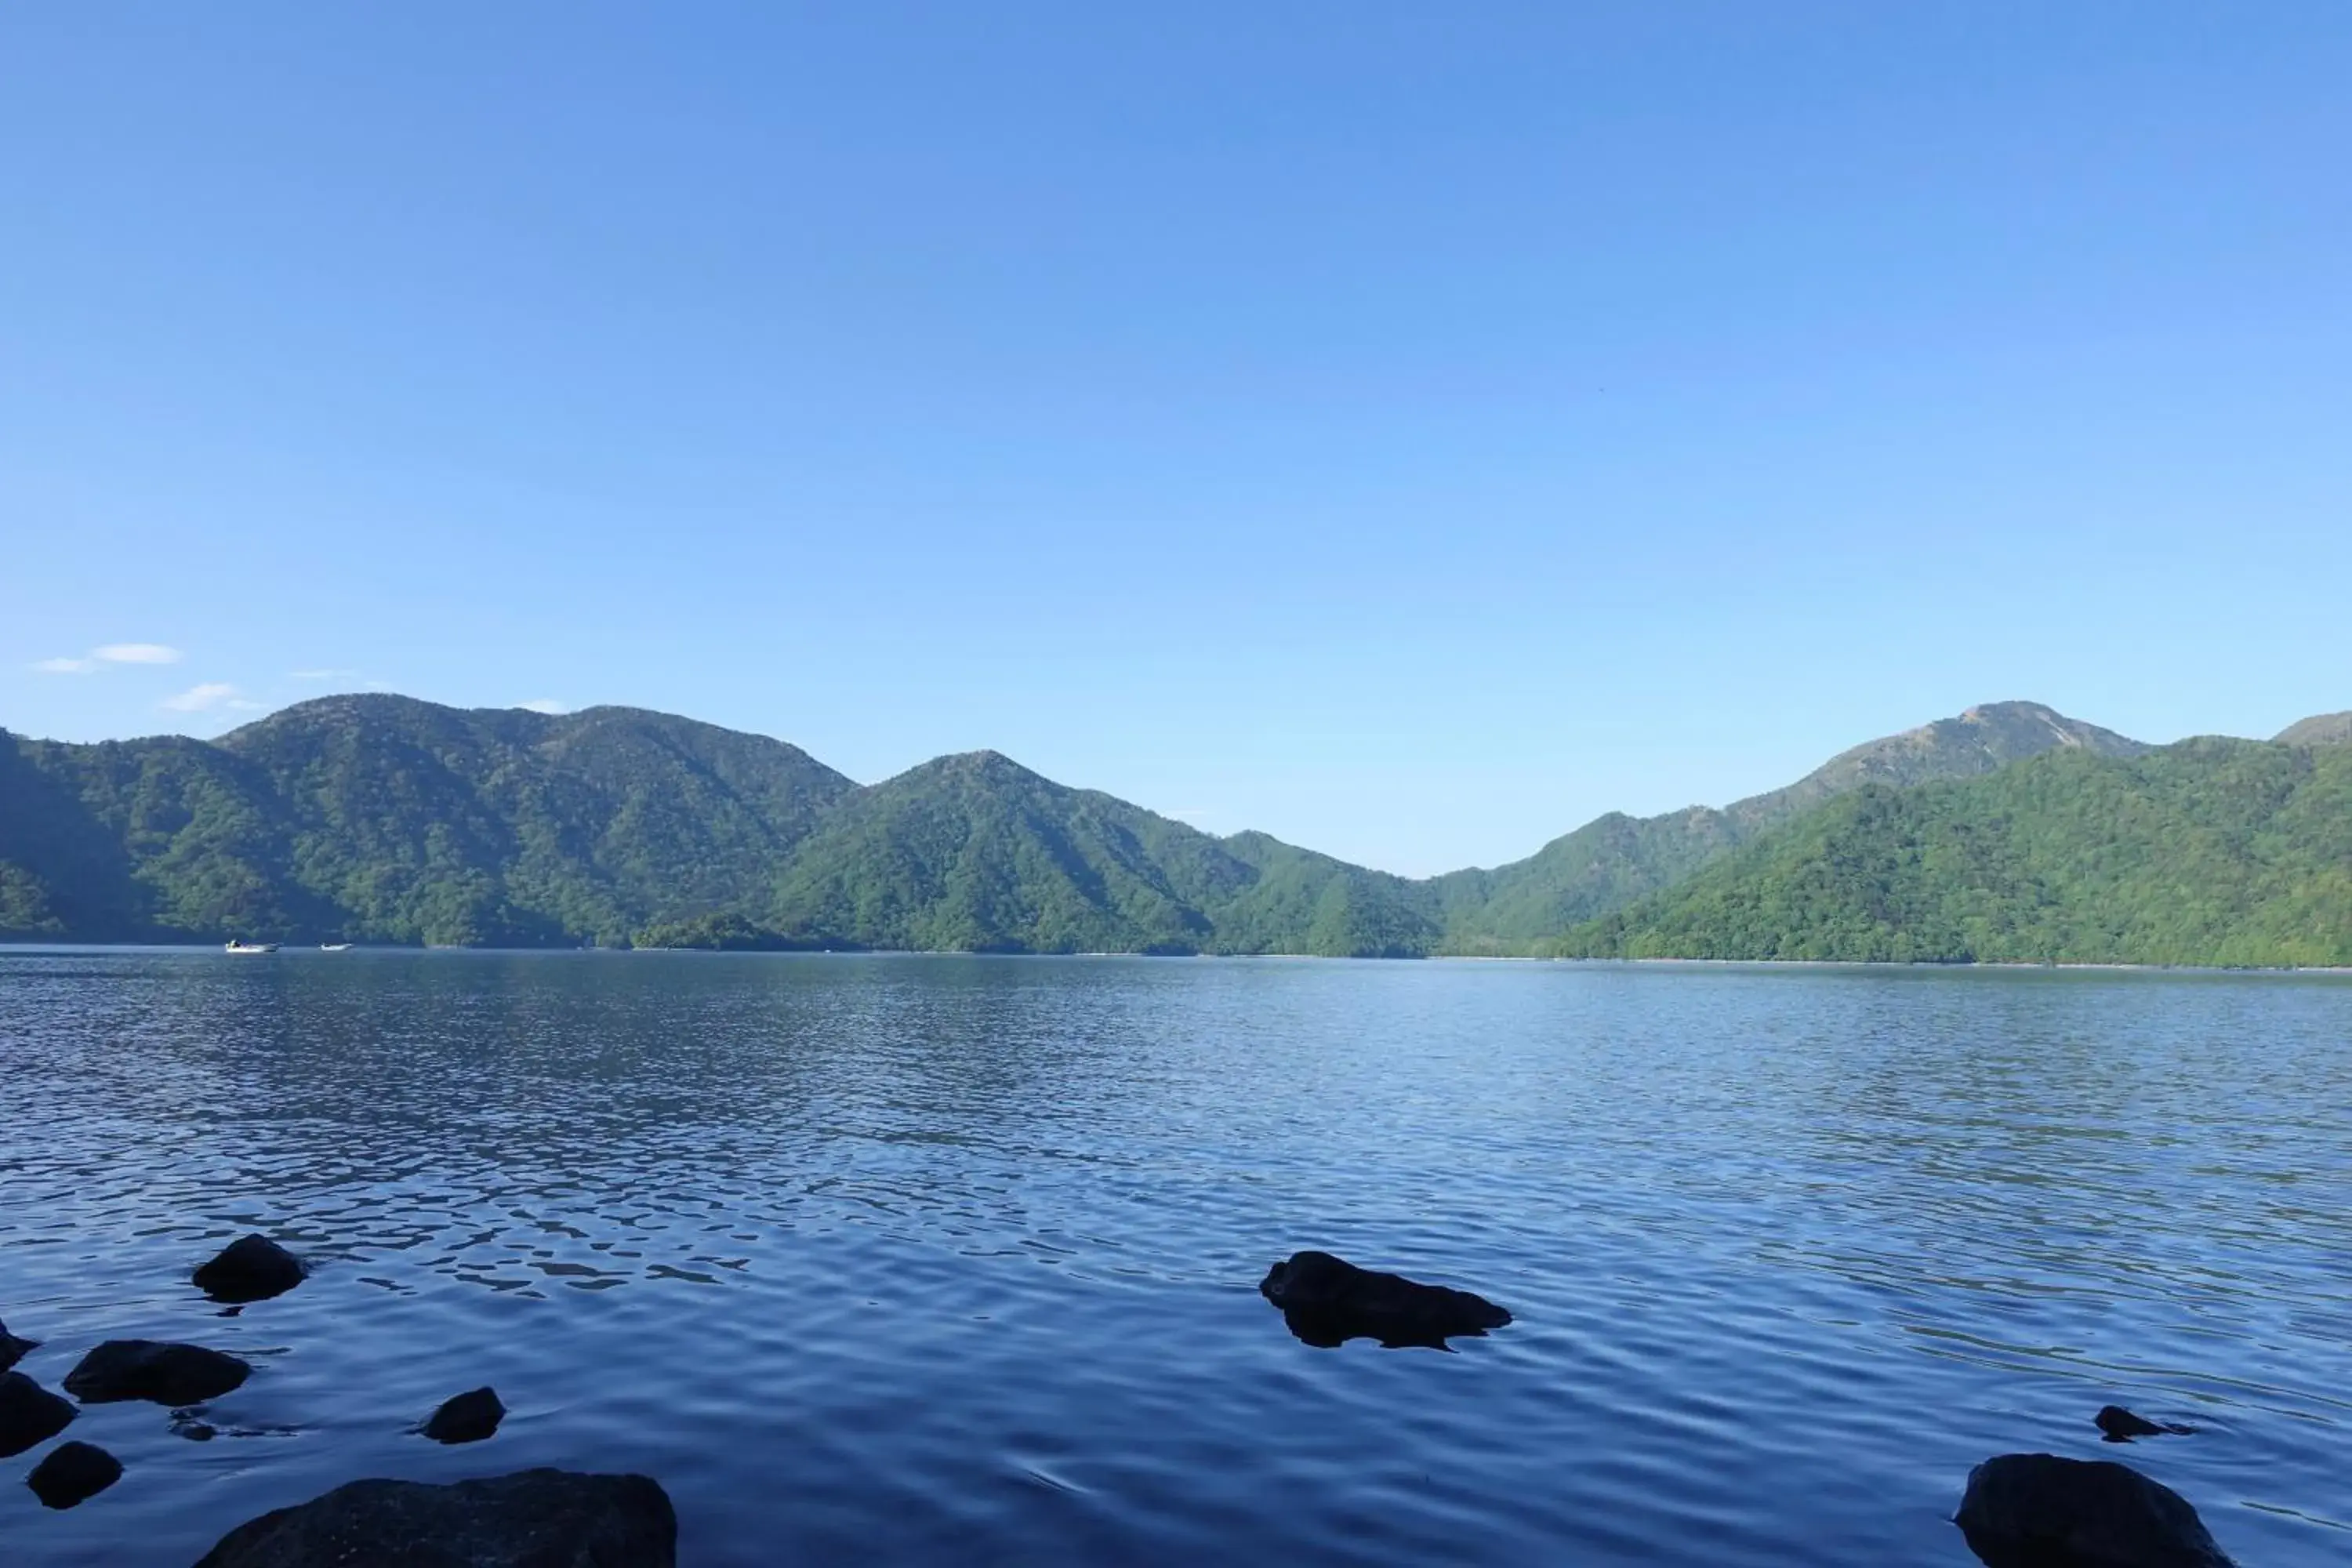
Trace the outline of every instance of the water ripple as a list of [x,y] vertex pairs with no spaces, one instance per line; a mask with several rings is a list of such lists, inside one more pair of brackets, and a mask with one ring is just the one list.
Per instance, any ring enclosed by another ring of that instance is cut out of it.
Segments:
[[[23,1369],[52,1385],[89,1342],[114,1335],[197,1338],[254,1359],[255,1377],[201,1413],[218,1438],[191,1443],[152,1406],[95,1406],[74,1427],[125,1458],[124,1482],[66,1515],[0,1486],[0,1536],[22,1563],[187,1563],[234,1522],[364,1474],[440,1479],[537,1464],[649,1471],[677,1499],[688,1563],[1184,1563],[1238,1550],[1311,1565],[1419,1562],[1867,1565],[1969,1563],[1948,1516],[1971,1463],[2021,1447],[2108,1458],[2087,1416],[2111,1399],[2201,1428],[2128,1457],[2198,1500],[2225,1545],[2273,1568],[2342,1560],[2352,1408],[2352,984],[2323,978],[1295,963],[356,953],[226,963],[209,953],[16,953],[0,970],[0,1317],[45,1343]],[[1481,1290],[1519,1321],[1448,1353],[1301,1346],[1254,1289],[1272,1259],[1309,1245]],[[254,1227],[295,1244],[317,1272],[293,1294],[226,1315],[184,1283],[193,1261]],[[443,1450],[410,1430],[444,1396],[488,1381],[511,1411],[492,1446]]]

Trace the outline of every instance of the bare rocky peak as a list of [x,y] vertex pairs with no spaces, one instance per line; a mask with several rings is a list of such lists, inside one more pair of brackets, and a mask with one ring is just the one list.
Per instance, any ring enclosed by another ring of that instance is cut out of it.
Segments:
[[2352,710],[2307,717],[2290,726],[2273,738],[2276,743],[2297,746],[2312,747],[2352,743]]
[[1727,811],[1748,824],[1778,819],[1828,797],[1874,783],[1902,787],[1937,780],[1981,775],[2050,751],[2074,747],[2106,756],[2133,757],[2152,749],[2146,744],[2030,701],[2002,701],[1969,708],[1961,714],[1850,748],[1790,786],[1736,803]]

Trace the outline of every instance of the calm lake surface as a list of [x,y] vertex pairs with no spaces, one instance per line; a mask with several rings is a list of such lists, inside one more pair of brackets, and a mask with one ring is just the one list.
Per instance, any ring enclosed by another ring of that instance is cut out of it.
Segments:
[[[20,1483],[36,1453],[0,1462],[0,1554],[13,1564],[189,1563],[235,1523],[364,1475],[445,1480],[539,1465],[651,1473],[677,1501],[686,1563],[1198,1563],[1969,1564],[1949,1515],[1971,1464],[2010,1449],[2124,1458],[2185,1493],[2248,1568],[2352,1561],[2352,980],[2326,977],[1258,961],[572,954],[59,952],[0,951],[0,1319],[43,1344],[19,1368],[53,1388],[85,1348],[110,1335],[193,1339],[248,1356],[257,1374],[210,1409],[217,1440],[176,1438],[154,1405],[92,1406],[68,1429],[126,1462],[119,1485],[71,1513],[45,1512]],[[1486,1293],[1519,1321],[1447,1352],[1301,1344],[1255,1289],[1271,1261],[1307,1246]],[[279,1234],[318,1267],[293,1294],[223,1317],[185,1279],[225,1238],[254,1227]],[[488,1382],[513,1412],[489,1443],[441,1449],[407,1430],[445,1397]],[[2117,1449],[2089,1426],[2107,1401],[2205,1430]]]

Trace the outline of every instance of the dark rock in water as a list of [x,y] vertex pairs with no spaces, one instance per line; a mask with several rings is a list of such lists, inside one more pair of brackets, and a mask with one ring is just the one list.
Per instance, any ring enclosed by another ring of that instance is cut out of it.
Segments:
[[2113,1462],[2079,1460],[2043,1454],[2011,1454],[1987,1460],[1972,1470],[1956,1521],[1977,1556],[1991,1568],[2232,1568],[2191,1505],[2179,1495],[2126,1466]]
[[308,1270],[299,1258],[269,1238],[255,1233],[239,1238],[194,1272],[193,1282],[215,1300],[228,1303],[244,1303],[269,1299],[289,1291],[304,1279]]
[[38,1345],[39,1342],[26,1340],[8,1333],[4,1323],[0,1323],[0,1372],[4,1372],[16,1364],[22,1357]]
[[192,1345],[134,1340],[105,1342],[89,1352],[65,1379],[65,1389],[85,1404],[142,1399],[170,1406],[190,1405],[216,1397],[240,1386],[250,1373],[250,1365],[236,1356]]
[[677,1521],[671,1502],[656,1482],[638,1475],[587,1475],[544,1468],[444,1486],[382,1479],[352,1482],[305,1504],[263,1515],[228,1532],[195,1568],[306,1568],[326,1563],[395,1564],[406,1568],[674,1568]]
[[493,1390],[487,1386],[454,1397],[444,1403],[422,1426],[422,1434],[436,1441],[449,1445],[487,1439],[496,1432],[507,1411]]
[[2112,1442],[2126,1442],[2135,1438],[2166,1435],[2186,1435],[2194,1433],[2197,1428],[2185,1425],[2150,1421],[2121,1406],[2109,1405],[2100,1408],[2095,1417],[2095,1423],[2106,1440]]
[[0,1373],[0,1458],[17,1456],[62,1431],[79,1414],[71,1403],[47,1390],[21,1373]]
[[110,1487],[122,1475],[122,1464],[106,1450],[83,1442],[68,1441],[47,1455],[27,1477],[26,1483],[45,1506],[54,1510],[70,1509]]
[[217,1435],[217,1428],[206,1422],[186,1416],[173,1422],[169,1429],[172,1434],[192,1441],[208,1441]]
[[1449,1336],[1478,1336],[1514,1321],[1507,1310],[1468,1291],[1415,1282],[1393,1274],[1368,1270],[1320,1251],[1302,1251],[1273,1266],[1260,1286],[1261,1294],[1283,1311],[1286,1323],[1296,1337],[1311,1345],[1328,1349],[1358,1337],[1371,1337],[1387,1347],[1423,1346],[1441,1349]]

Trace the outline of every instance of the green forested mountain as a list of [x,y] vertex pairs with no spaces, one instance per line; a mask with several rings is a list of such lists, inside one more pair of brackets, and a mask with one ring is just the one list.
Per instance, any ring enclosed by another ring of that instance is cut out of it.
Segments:
[[1679,882],[1701,867],[1829,799],[1869,784],[1899,786],[1990,773],[2021,759],[2061,749],[2125,758],[2148,750],[2143,744],[2034,703],[2012,701],[1973,707],[1958,716],[1851,748],[1792,784],[1717,809],[1700,806],[1646,819],[1610,814],[1548,845],[1534,857],[1491,871],[1456,871],[1438,879],[1441,900],[1449,910],[1447,945],[1460,952],[1528,952],[1569,928]]
[[176,737],[79,746],[0,734],[0,936],[96,940],[344,937],[396,942],[542,944],[632,941],[715,946],[846,945],[979,950],[1427,953],[1439,934],[1423,887],[1248,833],[1223,840],[1106,795],[1055,784],[992,752],[940,759],[866,789],[786,744],[656,713],[610,708],[555,718],[520,710],[459,710],[387,695],[305,702],[206,744]]
[[[721,947],[848,946],[965,950],[1294,952],[1340,955],[1551,952],[1717,956],[2190,956],[2216,962],[2309,962],[2327,947],[2346,802],[2324,782],[2352,763],[2341,716],[2298,724],[2277,742],[2205,742],[2158,752],[2030,703],[2000,703],[1846,752],[1793,785],[1721,808],[1597,819],[1517,864],[1412,882],[1249,833],[1217,837],[1105,795],[1059,785],[991,752],[940,758],[865,788],[786,744],[643,710],[603,708],[561,718],[367,696],[305,702],[209,743],[174,738],[76,746],[0,734],[0,936],[122,939],[322,938],[431,943],[621,942]],[[2111,931],[2093,921],[2139,909],[2166,876],[2193,879],[2195,898]],[[2262,779],[2304,802],[2261,816]],[[2227,778],[2206,777],[2207,753],[2238,758]]]
[[350,696],[299,704],[207,744],[173,737],[79,746],[7,737],[0,746],[0,931],[89,938],[350,936],[364,940],[460,943],[618,940],[648,921],[759,901],[778,861],[854,784],[792,746],[668,716],[617,708],[555,718],[517,710],[465,711],[392,696]]
[[1570,955],[1871,961],[2105,962],[2282,965],[2352,964],[2352,745],[2320,749],[2209,737],[2124,759],[2074,750],[2030,760],[1984,777],[1899,789],[1874,784],[1828,803],[1667,890],[1570,931],[1557,950]]
[[785,866],[767,915],[778,931],[832,933],[866,946],[960,950],[1282,952],[1348,955],[1426,953],[1438,934],[1416,884],[1346,864],[1251,833],[1221,839],[1099,793],[1067,788],[987,752],[940,758],[846,799]]

